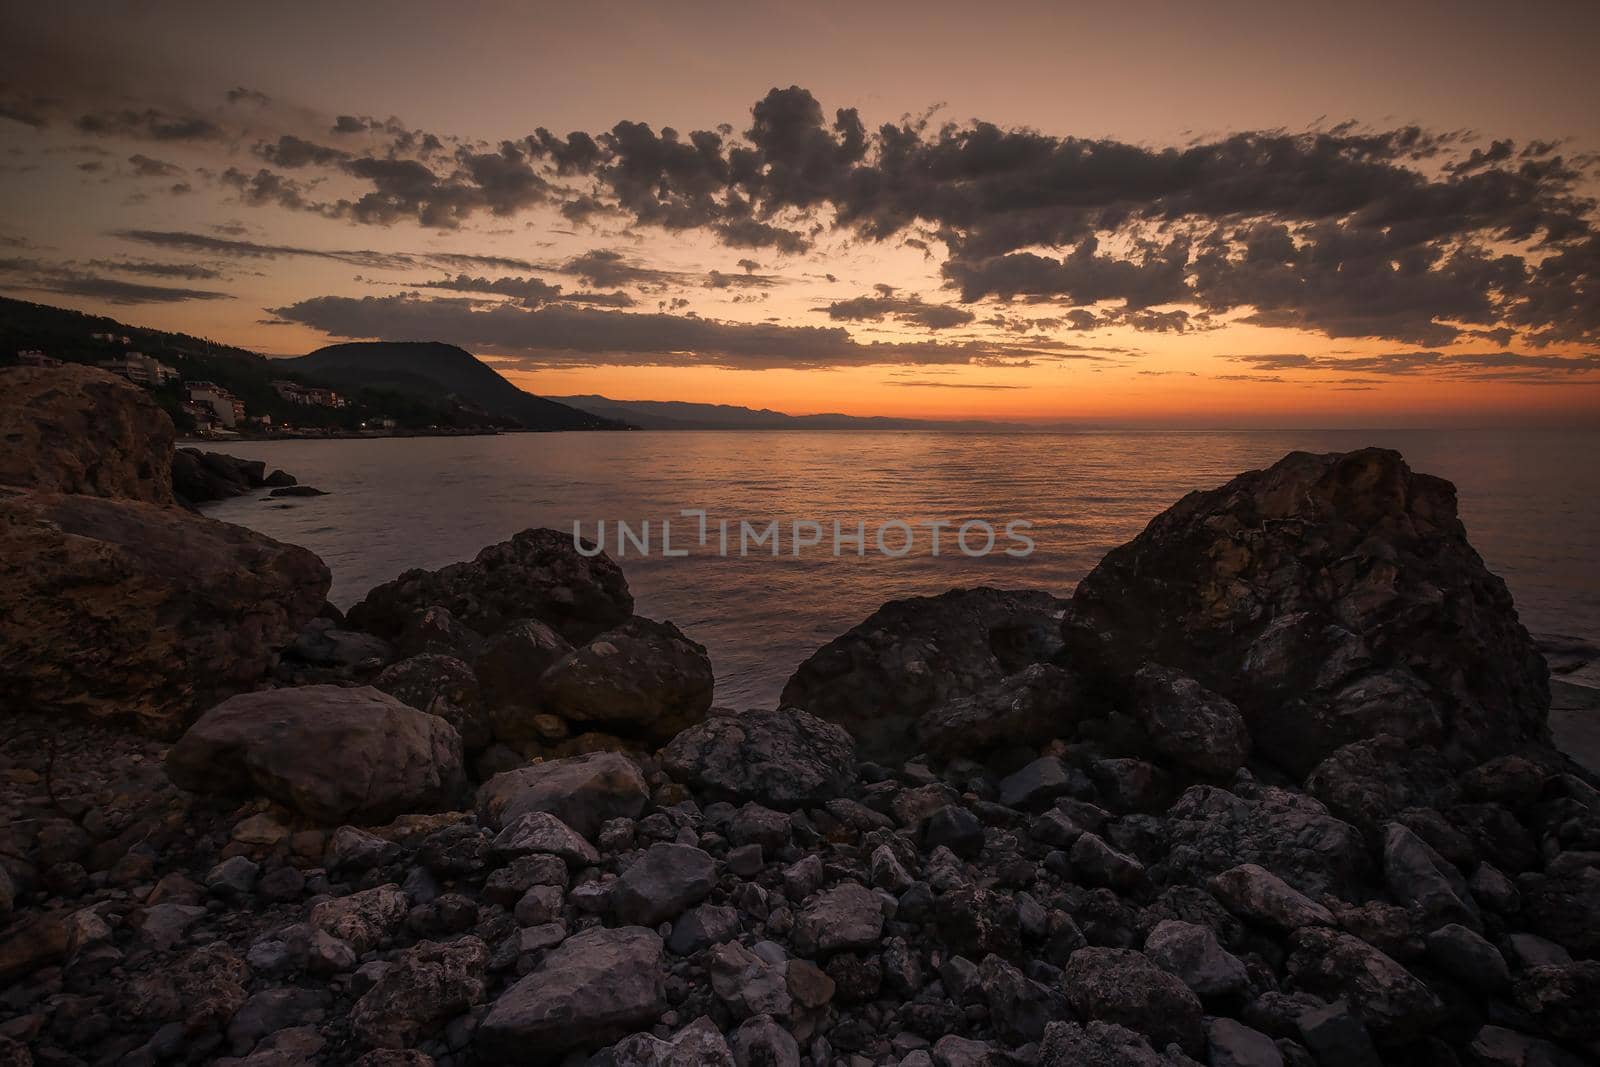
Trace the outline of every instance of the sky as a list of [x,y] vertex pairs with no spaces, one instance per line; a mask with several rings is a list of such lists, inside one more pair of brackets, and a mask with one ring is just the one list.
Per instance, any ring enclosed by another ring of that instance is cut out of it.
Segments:
[[1134,424],[1305,425],[1595,422],[1600,413],[1600,7],[1592,4],[1119,4],[277,4],[258,8],[200,3],[9,5],[0,10],[0,292],[288,356],[347,339],[440,340],[465,346],[535,393],[731,403],[786,411]]

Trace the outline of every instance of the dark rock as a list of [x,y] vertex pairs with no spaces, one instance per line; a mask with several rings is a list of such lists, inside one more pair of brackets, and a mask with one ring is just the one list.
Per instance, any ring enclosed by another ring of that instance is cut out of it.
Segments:
[[1113,849],[1095,834],[1085,832],[1077,837],[1070,850],[1069,856],[1075,878],[1089,885],[1110,887],[1126,891],[1137,887],[1144,881],[1146,874],[1144,866],[1137,860]]
[[492,850],[500,856],[514,857],[537,853],[553,854],[574,869],[599,864],[599,855],[588,841],[549,812],[535,811],[522,814],[509,821],[492,843]]
[[1511,981],[1509,968],[1498,950],[1478,933],[1462,925],[1450,923],[1427,934],[1426,944],[1429,957],[1443,972],[1475,989],[1486,992],[1495,992],[1509,988]]
[[308,485],[297,485],[283,486],[271,489],[269,493],[269,498],[289,498],[316,497],[328,494],[324,491]]
[[1278,788],[1265,788],[1249,799],[1209,786],[1195,786],[1186,791],[1168,812],[1171,847],[1167,865],[1196,882],[1242,863],[1261,865],[1301,892],[1317,897],[1328,893],[1354,900],[1372,867],[1364,840],[1358,829],[1329,815],[1324,805],[1309,797]]
[[1549,695],[1546,665],[1513,610],[1510,594],[1469,545],[1457,515],[1454,487],[1440,479],[1412,473],[1396,452],[1369,449],[1334,456],[1292,453],[1268,470],[1244,473],[1216,491],[1193,493],[1151,522],[1137,539],[1111,552],[1077,587],[1063,629],[1068,648],[1079,660],[1095,664],[1109,677],[1127,679],[1148,661],[1178,669],[1239,706],[1258,752],[1302,776],[1342,745],[1386,732],[1409,742],[1454,747],[1486,758],[1545,735]]
[[486,991],[485,970],[489,950],[479,938],[468,935],[443,944],[425,940],[402,953],[371,989],[363,994],[350,1013],[351,1032],[368,1045],[386,1048],[407,1048],[439,1028],[452,1017],[468,1010],[483,999]]
[[1002,805],[1028,810],[1042,809],[1057,797],[1069,793],[1073,786],[1073,776],[1060,760],[1050,755],[1033,761],[999,781],[999,800]]
[[1214,1017],[1206,1022],[1207,1059],[1211,1067],[1282,1067],[1284,1059],[1275,1042],[1268,1036],[1231,1019]]
[[759,802],[772,808],[787,809],[821,803],[840,795],[852,775],[856,748],[846,730],[792,707],[729,713],[715,711],[705,721],[678,734],[661,752],[662,768],[676,780],[718,795]]
[[968,809],[959,805],[948,804],[932,812],[923,824],[923,846],[930,851],[942,846],[959,856],[975,859],[983,849],[985,836],[982,824]]
[[1230,778],[1247,761],[1250,751],[1250,736],[1240,711],[1231,701],[1211,691],[1180,672],[1155,664],[1146,664],[1133,676],[1135,716],[1149,737],[1154,748],[1175,763],[1195,773],[1216,778]]
[[1176,977],[1162,970],[1140,953],[1124,949],[1088,947],[1073,953],[1063,973],[1066,996],[1080,1017],[1117,1024],[1143,1034],[1160,1047],[1174,1042],[1187,1051],[1197,1052],[1205,1045],[1200,1000]]
[[661,744],[705,717],[711,705],[713,682],[712,668],[704,647],[688,639],[671,622],[658,622],[636,616],[616,628],[606,631],[554,663],[538,681],[541,706],[569,721]]
[[529,529],[509,540],[483,549],[473,561],[452,564],[437,571],[412,570],[373,590],[347,614],[351,625],[393,641],[404,631],[414,612],[438,605],[447,608],[458,621],[480,634],[492,636],[512,621],[531,618],[546,623],[570,642],[581,643],[630,618],[634,604],[621,571],[603,552],[589,558],[578,553],[571,534],[548,529]]
[[11,367],[0,369],[0,484],[51,493],[76,494],[170,506],[173,502],[171,468],[175,431],[171,421],[146,391],[110,373],[78,364],[47,368]]
[[1422,1036],[1443,1019],[1443,1006],[1436,995],[1398,963],[1356,937],[1321,927],[1303,927],[1291,936],[1291,954],[1286,965],[1287,973],[1299,987],[1331,999],[1347,1000],[1381,1043],[1402,1043]]
[[636,927],[609,929],[595,927],[574,935],[546,954],[543,963],[496,999],[478,1028],[474,1043],[477,1053],[491,1062],[520,1062],[532,1047],[551,1059],[571,1049],[594,1048],[651,1025],[666,1007],[661,940],[654,932]]
[[741,925],[737,909],[730,907],[702,904],[681,915],[674,921],[671,934],[667,941],[667,948],[676,955],[684,956],[691,955],[713,945],[732,940],[738,933]]
[[483,644],[483,637],[457,620],[448,609],[437,604],[411,612],[398,635],[393,639],[397,653],[403,657],[431,654],[447,655],[469,663],[475,660]]
[[956,888],[942,894],[935,903],[935,921],[938,935],[952,951],[981,958],[991,953],[1008,958],[1017,958],[1021,947],[1020,916],[1014,900],[1008,895],[986,888]]
[[165,766],[174,783],[190,791],[234,795],[252,793],[272,798],[315,819],[331,823],[353,818],[380,822],[400,814],[436,810],[451,801],[464,783],[460,737],[446,721],[409,707],[374,689],[322,685],[242,694],[217,705],[198,720],[169,751]]
[[1458,922],[1475,929],[1481,929],[1481,916],[1464,879],[1457,870],[1409,829],[1396,823],[1388,826],[1385,832],[1383,858],[1385,882],[1392,896],[1409,909],[1415,921],[1426,932],[1448,923]]
[[331,620],[320,618],[309,622],[284,652],[285,657],[312,666],[342,671],[349,675],[369,675],[381,669],[394,659],[394,651],[389,643],[372,635],[338,627]]
[[1343,1000],[1317,1008],[1313,1008],[1299,1015],[1298,1023],[1303,1041],[1322,1064],[1356,1067],[1382,1067],[1382,1062],[1362,1021]]
[[592,840],[605,822],[616,817],[637,818],[642,812],[650,794],[637,764],[617,752],[597,752],[536,764],[495,775],[478,790],[477,805],[487,824],[497,828],[507,825],[518,816],[533,811],[547,811],[584,836]]
[[1066,1004],[1060,995],[1046,986],[1025,976],[1022,972],[996,955],[988,955],[978,967],[978,988],[989,1009],[990,1017],[998,1036],[1009,1044],[1017,1045],[1042,1039],[1047,1024],[1066,1015]]
[[1519,1007],[1534,1019],[1540,1029],[1557,1040],[1575,1042],[1591,1042],[1600,1037],[1600,960],[1586,960],[1564,965],[1549,965],[1530,968],[1516,978],[1513,995]]
[[[551,666],[572,652],[572,645],[551,627],[535,619],[526,619],[509,623],[485,643],[474,664],[484,699],[492,709],[523,709],[523,719],[540,705],[542,677]],[[514,740],[537,738],[517,715],[500,715],[505,721],[497,732],[502,738]]]
[[807,956],[827,955],[839,951],[875,947],[883,932],[883,906],[876,894],[862,886],[852,883],[844,883],[822,894],[797,917],[793,934],[794,943],[799,952]]
[[1179,1053],[1156,1052],[1141,1034],[1118,1024],[1094,1020],[1084,1025],[1073,1022],[1054,1022],[1049,1025],[1039,1048],[1038,1067],[1191,1067],[1193,1061]]
[[1553,1043],[1499,1026],[1488,1025],[1481,1028],[1468,1046],[1469,1061],[1480,1067],[1583,1067],[1586,1061]]
[[[902,762],[920,747],[916,726],[923,715],[949,702],[976,695],[1032,663],[1048,659],[1059,645],[1058,624],[1061,602],[1043,593],[979,588],[889,602],[862,623],[825,645],[804,662],[785,686],[781,704],[801,708],[851,731],[864,754],[889,764]],[[1005,738],[1007,743],[1027,741],[1016,736]]]
[[715,1024],[709,1017],[703,1016],[678,1031],[669,1041],[644,1033],[634,1034],[620,1041],[609,1050],[607,1064],[614,1067],[737,1067],[734,1055]]
[[475,672],[464,662],[451,656],[437,653],[422,653],[399,661],[385,668],[372,682],[373,686],[412,707],[439,717],[450,723],[461,737],[464,751],[469,755],[481,751],[490,741],[489,723]]
[[659,842],[654,844],[619,877],[611,894],[612,906],[620,922],[650,927],[675,918],[687,909],[705,898],[716,884],[715,861],[703,850],[687,845]]
[[1176,976],[1200,998],[1224,997],[1242,992],[1250,982],[1246,966],[1236,957],[1222,948],[1214,933],[1206,927],[1175,920],[1166,920],[1157,924],[1146,937],[1144,955],[1162,969]]
[[1255,864],[1241,864],[1210,879],[1210,889],[1231,912],[1248,921],[1287,933],[1308,926],[1334,926],[1336,921],[1328,909],[1303,895],[1271,872]]
[[942,760],[1015,744],[1037,744],[1056,736],[1070,734],[1077,720],[1099,709],[1084,698],[1080,681],[1074,674],[1052,663],[1034,663],[973,693],[948,699],[922,714],[915,727],[918,748]]
[[0,657],[6,664],[0,698],[6,707],[93,716],[129,722],[145,732],[172,738],[204,707],[265,679],[282,647],[320,610],[329,586],[329,571],[313,554],[243,529],[173,509],[136,501],[0,490],[0,603],[28,605],[28,612],[0,617]]

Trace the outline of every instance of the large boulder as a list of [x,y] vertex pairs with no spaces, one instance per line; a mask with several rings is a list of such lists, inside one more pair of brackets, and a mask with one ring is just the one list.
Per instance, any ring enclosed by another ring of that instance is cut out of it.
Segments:
[[651,1026],[666,1006],[661,938],[642,927],[591,928],[571,937],[546,954],[541,964],[498,997],[476,1031],[475,1051],[488,1062],[558,1062],[562,1054],[574,1049],[592,1049]]
[[0,706],[51,710],[128,720],[147,732],[174,737],[199,711],[225,697],[255,685],[271,671],[280,651],[322,609],[330,582],[329,570],[311,553],[238,527],[146,502],[0,489]]
[[1141,535],[1110,553],[1077,587],[1062,629],[1069,653],[1120,686],[1148,661],[1178,669],[1240,707],[1258,753],[1302,776],[1340,746],[1382,733],[1484,758],[1545,735],[1550,698],[1546,666],[1514,610],[1510,594],[1467,541],[1450,482],[1412,472],[1395,451],[1368,449],[1344,454],[1292,453],[1267,470],[1245,473],[1218,489],[1192,493],[1153,520]]
[[1135,674],[1135,716],[1150,737],[1153,747],[1173,762],[1197,774],[1217,778],[1231,778],[1249,757],[1250,737],[1238,708],[1230,701],[1204,688],[1191,678],[1159,665],[1147,664]]
[[711,705],[714,677],[705,648],[684,636],[674,624],[635,617],[574,650],[550,666],[539,682],[539,705],[571,722],[662,743],[684,728],[703,719]]
[[[953,590],[934,597],[916,597],[886,603],[863,622],[827,644],[802,663],[783,689],[780,704],[800,708],[850,729],[865,756],[887,762],[898,762],[918,751],[917,724],[923,716],[945,704],[977,696],[1030,665],[1050,658],[1061,647],[1057,631],[1063,603],[1046,593],[978,588]],[[1026,742],[1027,738],[1012,737],[1008,741]]]
[[638,764],[617,752],[596,752],[567,758],[537,763],[497,774],[479,788],[476,802],[485,822],[498,830],[528,812],[548,812],[587,838],[594,839],[603,823],[614,818],[639,818],[650,794]]
[[753,709],[738,714],[720,709],[705,721],[678,734],[661,752],[662,768],[677,781],[732,798],[784,809],[820,804],[840,796],[854,775],[855,746],[846,730],[795,708]]
[[50,368],[18,367],[0,369],[0,484],[43,491],[140,501],[160,506],[173,504],[171,470],[175,433],[171,420],[144,390],[110,373],[85,366],[67,365]]
[[436,653],[422,653],[399,661],[384,669],[373,682],[374,687],[395,697],[407,705],[443,718],[458,730],[466,753],[476,753],[490,742],[489,720],[484,710],[478,681],[471,667],[454,657]]
[[588,557],[578,551],[571,534],[543,528],[522,531],[506,542],[487,546],[471,561],[452,564],[433,572],[415,568],[372,590],[347,613],[351,625],[393,641],[401,637],[415,614],[436,605],[446,608],[455,619],[479,634],[491,636],[511,622],[529,618],[544,622],[570,642],[581,643],[629,619],[634,603],[621,570],[603,551]]
[[1174,1042],[1190,1053],[1203,1047],[1202,1006],[1195,994],[1177,977],[1161,969],[1142,954],[1128,949],[1085,947],[1071,954],[1061,978],[1069,1002],[1080,1017],[1127,1027],[1146,1036],[1157,1048]]
[[168,752],[165,768],[175,784],[192,791],[230,795],[257,794],[276,800],[322,823],[382,822],[403,814],[438,810],[456,797],[464,783],[461,738],[445,719],[409,707],[376,689],[319,685],[242,694],[223,702],[203,715]]

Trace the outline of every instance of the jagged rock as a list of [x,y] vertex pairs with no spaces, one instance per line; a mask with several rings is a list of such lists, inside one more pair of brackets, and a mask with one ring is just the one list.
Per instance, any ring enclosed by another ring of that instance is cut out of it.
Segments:
[[173,504],[171,469],[175,432],[172,422],[146,391],[110,373],[76,364],[50,368],[12,367],[0,369],[0,484],[49,492],[138,501],[160,506]]
[[488,825],[500,829],[524,813],[539,811],[547,812],[592,841],[606,821],[616,818],[638,819],[650,794],[637,764],[616,752],[597,752],[536,764],[497,774],[478,790],[477,805]]
[[320,685],[240,694],[207,711],[168,752],[165,767],[174,784],[192,791],[231,795],[255,793],[271,798],[315,819],[331,823],[353,819],[379,822],[407,813],[441,809],[458,793],[464,782],[461,739],[445,720],[409,707],[371,687],[348,688]]
[[393,639],[397,653],[404,658],[428,654],[446,655],[469,663],[477,659],[484,642],[483,636],[461,623],[447,608],[439,605],[431,605],[414,611],[407,617],[398,636]]
[[661,939],[651,931],[637,927],[593,928],[576,934],[546,954],[543,963],[496,999],[476,1032],[475,1050],[490,1062],[520,1062],[531,1047],[552,1058],[572,1049],[597,1047],[652,1024],[666,1005]]
[[[785,686],[780,703],[802,709],[850,730],[865,755],[889,764],[902,761],[918,749],[917,721],[941,705],[978,694],[1033,663],[1045,660],[1060,646],[1057,631],[1061,603],[1045,593],[976,588],[889,602],[860,624],[822,647],[801,665]],[[1005,742],[1023,743],[1028,739],[1011,735]]]
[[674,955],[687,956],[713,945],[729,941],[737,936],[741,924],[738,911],[732,907],[703,904],[686,912],[673,922],[671,934],[667,941],[667,947]]
[[1180,1052],[1156,1052],[1141,1034],[1117,1024],[1095,1020],[1083,1025],[1073,1022],[1053,1022],[1047,1028],[1039,1048],[1038,1067],[1194,1067],[1194,1062]]
[[1517,978],[1513,991],[1517,1005],[1531,1016],[1542,1031],[1559,1040],[1574,1042],[1591,1042],[1600,1037],[1600,961],[1584,960],[1564,965],[1549,965],[1531,968]]
[[1199,997],[1206,998],[1226,996],[1240,992],[1250,983],[1246,966],[1236,957],[1222,948],[1214,933],[1206,927],[1175,920],[1164,920],[1156,925],[1147,936],[1143,949],[1145,956],[1162,969],[1175,975]]
[[509,623],[485,644],[473,665],[487,704],[497,711],[497,736],[512,740],[530,740],[531,726],[526,721],[540,704],[542,692],[541,679],[550,667],[572,652],[572,645],[551,627],[535,619],[526,619]]
[[1215,1018],[1207,1021],[1206,1028],[1207,1055],[1210,1067],[1283,1067],[1284,1059],[1275,1042],[1268,1036],[1231,1019]]
[[1331,999],[1345,999],[1373,1032],[1380,1043],[1399,1043],[1424,1035],[1443,1018],[1443,1006],[1435,994],[1397,962],[1355,937],[1322,927],[1307,926],[1291,935],[1287,973],[1298,986]]
[[[706,966],[713,992],[737,1020],[762,1015],[788,1018],[793,1010],[793,997],[788,984],[788,960],[779,952],[758,953],[733,940],[713,946],[707,957]],[[767,942],[766,948],[778,947]]]
[[1354,827],[1331,816],[1320,802],[1304,795],[1277,788],[1261,789],[1259,795],[1248,799],[1211,786],[1193,786],[1168,810],[1170,839],[1169,867],[1197,881],[1243,863],[1263,866],[1300,891],[1317,897],[1329,893],[1352,900],[1372,866],[1362,834]]
[[461,623],[484,636],[492,636],[512,621],[533,618],[545,623],[571,642],[580,643],[630,618],[634,604],[621,570],[603,551],[593,556],[579,555],[571,534],[549,529],[528,529],[506,541],[483,549],[473,561],[452,564],[436,571],[412,570],[374,589],[347,613],[351,625],[393,641],[404,631],[414,612],[442,605]]
[[374,687],[417,709],[439,717],[450,723],[461,737],[464,752],[470,755],[480,751],[490,743],[489,721],[473,668],[452,656],[435,653],[421,653],[401,660],[385,668],[371,683]]
[[1066,1005],[1061,996],[1050,988],[1025,976],[1022,972],[996,955],[985,956],[978,969],[978,986],[987,1005],[998,1036],[1010,1044],[1021,1044],[1042,1039],[1048,1023],[1066,1014]]
[[1034,663],[971,694],[957,696],[936,705],[916,720],[917,747],[939,759],[950,759],[1000,746],[1039,743],[1051,737],[1069,734],[1079,718],[1095,710],[1083,697],[1078,677],[1056,664]]
[[876,945],[882,936],[883,920],[883,906],[876,894],[863,886],[853,883],[844,883],[823,893],[797,916],[793,933],[794,944],[800,953],[807,956],[827,955],[839,951],[868,948]]
[[1133,679],[1135,717],[1146,732],[1154,748],[1175,763],[1195,773],[1215,778],[1229,778],[1249,759],[1250,736],[1242,715],[1232,701],[1211,691],[1181,672],[1150,663],[1137,671]]
[[1331,456],[1294,452],[1267,470],[1245,473],[1215,491],[1192,493],[1152,521],[1136,539],[1113,551],[1076,587],[1063,635],[1075,662],[1091,663],[1110,679],[1127,679],[1148,661],[1171,666],[1235,703],[1246,719],[1257,752],[1302,776],[1342,745],[1386,732],[1413,743],[1447,746],[1488,758],[1545,735],[1549,693],[1545,663],[1518,620],[1503,582],[1486,570],[1457,517],[1454,487],[1441,479],[1413,473],[1396,452],[1370,449]]
[[1406,809],[1432,803],[1451,794],[1455,776],[1431,746],[1413,744],[1393,735],[1385,734],[1344,745],[1325,758],[1306,779],[1306,790],[1342,819],[1372,832]]
[[611,892],[611,903],[619,921],[632,925],[653,926],[675,918],[688,908],[704,899],[716,884],[715,862],[707,852],[693,846],[662,842],[650,846],[617,880]]
[[538,682],[541,706],[571,722],[663,743],[684,729],[703,719],[711,705],[713,682],[712,666],[703,646],[688,639],[671,622],[658,622],[636,616],[565,655],[548,668]]
[[707,720],[680,733],[660,752],[663,769],[676,780],[701,789],[743,800],[753,800],[773,808],[786,809],[821,803],[840,794],[854,771],[855,747],[848,732],[803,711],[788,707],[777,709],[753,709],[740,713],[724,713],[716,708]]
[[1319,1063],[1347,1067],[1382,1067],[1383,1063],[1361,1018],[1352,1012],[1346,1001],[1340,1000],[1332,1003],[1310,1008],[1297,1016],[1297,1027],[1305,1044],[1315,1055]]
[[391,883],[345,896],[324,901],[313,908],[309,917],[310,925],[347,943],[360,955],[381,945],[398,931],[406,920],[410,905],[408,898],[398,885]]
[[278,652],[322,608],[330,582],[328,570],[313,554],[232,525],[143,502],[0,489],[0,602],[28,607],[0,618],[0,658],[7,666],[0,680],[0,703],[10,708],[64,712],[128,722],[145,732],[171,738],[208,704],[260,682],[272,668]]
[[1144,866],[1136,859],[1115,850],[1095,834],[1085,832],[1077,837],[1070,850],[1069,857],[1074,875],[1089,885],[1110,887],[1125,890],[1133,889],[1143,881],[1146,874]]
[[1481,914],[1460,872],[1405,826],[1395,823],[1387,826],[1384,839],[1383,858],[1385,882],[1392,896],[1407,907],[1418,924],[1425,933],[1447,923],[1457,922],[1481,930]]
[[1201,1003],[1181,980],[1156,966],[1141,953],[1125,949],[1087,947],[1073,953],[1063,973],[1064,990],[1075,1011],[1082,1018],[1114,1023],[1144,1034],[1157,1046],[1175,1043],[1187,1051],[1198,1051],[1204,1044]]
[[359,872],[390,863],[399,856],[401,849],[397,843],[357,827],[348,825],[337,828],[330,837],[323,857],[324,867],[333,872]]
[[635,1034],[620,1041],[609,1050],[609,1067],[735,1067],[736,1060],[723,1036],[709,1017],[701,1016],[666,1041],[649,1034]]
[[981,822],[970,810],[958,804],[947,804],[930,813],[922,824],[923,847],[930,852],[942,847],[948,849],[957,856],[974,859],[981,853],[985,842],[985,833]]
[[443,944],[425,940],[401,953],[374,986],[359,998],[350,1015],[351,1033],[370,1046],[403,1049],[481,1001],[486,993],[485,968],[490,953],[481,939],[468,935]]
[[1583,1067],[1586,1061],[1551,1042],[1498,1026],[1486,1025],[1479,1030],[1467,1048],[1472,1062],[1479,1067]]
[[513,857],[536,853],[545,853],[560,857],[570,868],[578,868],[599,863],[599,855],[590,843],[560,820],[547,812],[534,811],[522,814],[506,823],[504,828],[492,842],[493,851],[502,856]]
[[1069,793],[1073,785],[1073,776],[1059,758],[1047,755],[1031,762],[999,781],[999,800],[1003,805],[1028,810],[1036,810],[1044,807],[1057,797]]
[[1246,920],[1284,932],[1292,932],[1306,926],[1334,926],[1336,921],[1328,909],[1303,895],[1271,872],[1255,864],[1243,864],[1216,875],[1209,882],[1210,889],[1228,910]]

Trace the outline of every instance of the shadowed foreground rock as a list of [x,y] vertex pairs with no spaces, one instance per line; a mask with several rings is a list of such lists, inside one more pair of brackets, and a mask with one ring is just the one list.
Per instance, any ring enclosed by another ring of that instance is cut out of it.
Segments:
[[12,609],[0,614],[0,691],[8,708],[34,708],[128,721],[147,732],[171,737],[210,703],[254,684],[270,672],[279,652],[323,606],[331,577],[313,554],[235,526],[142,502],[0,490],[0,602]]
[[245,694],[228,699],[202,716],[169,751],[166,763],[169,775],[181,787],[199,792],[230,794],[260,793],[318,820],[380,822],[400,814],[435,810],[456,798],[463,785],[461,740],[453,727],[439,717],[415,710],[376,689],[320,685]]
[[1546,737],[1549,694],[1546,666],[1518,619],[1508,592],[1467,541],[1450,482],[1413,472],[1393,451],[1371,449],[1335,455],[1291,454],[1267,470],[1246,473],[1215,490],[1193,493],[1154,519],[1139,537],[1112,552],[1077,586],[1063,628],[1070,654],[1098,667],[1119,687],[1148,662],[1178,669],[1239,706],[1248,723],[1257,753],[1302,776],[1341,745],[1382,733],[1482,758]]
[[529,618],[545,623],[570,642],[581,643],[629,619],[634,603],[620,568],[604,553],[588,558],[577,553],[571,534],[549,529],[528,529],[506,541],[483,549],[472,561],[452,564],[436,571],[412,570],[374,589],[347,613],[351,625],[392,641],[399,639],[417,614],[439,605],[477,634],[491,637],[510,622]]

